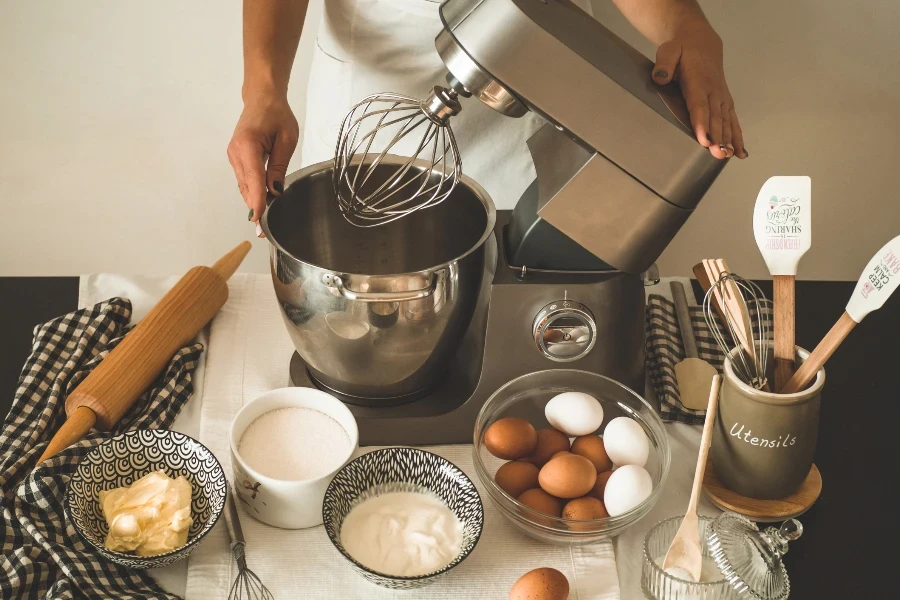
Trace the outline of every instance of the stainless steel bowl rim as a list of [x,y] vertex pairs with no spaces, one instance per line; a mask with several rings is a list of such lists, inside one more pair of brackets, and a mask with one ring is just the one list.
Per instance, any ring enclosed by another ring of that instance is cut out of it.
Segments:
[[[496,222],[496,208],[491,197],[484,188],[471,178],[463,174],[460,178],[460,184],[470,189],[482,203],[486,212],[486,221],[485,229],[478,241],[463,253],[458,256],[424,270],[382,275],[373,275],[362,273],[341,272],[322,265],[317,265],[298,258],[283,248],[271,234],[267,220],[269,213],[268,207],[260,219],[259,223],[269,243],[283,253],[299,263],[312,267],[345,275],[373,279],[389,277],[427,275],[447,268],[450,264],[461,260],[482,246],[493,233]],[[332,159],[313,164],[303,168],[289,175],[286,179],[285,188],[295,181],[306,178],[314,174],[332,169],[334,165]],[[395,155],[388,154],[382,159],[381,164],[401,166],[408,163],[410,159]],[[412,164],[427,170],[430,163],[424,160],[415,160]],[[281,196],[277,196],[270,202],[269,206],[277,202]],[[367,154],[366,158],[379,156],[376,154]]]
[[[615,380],[600,374],[578,369],[552,369],[525,374],[511,380],[496,390],[483,405],[477,417],[473,437],[473,460],[476,472],[484,484],[488,493],[493,499],[498,495],[505,500],[511,500],[514,505],[525,513],[543,519],[550,517],[563,524],[579,524],[610,525],[610,529],[615,529],[632,524],[647,514],[661,494],[670,469],[671,455],[667,435],[661,438],[662,449],[667,451],[662,452],[660,482],[655,485],[651,493],[642,503],[628,511],[617,516],[591,520],[577,520],[554,517],[536,510],[520,502],[500,489],[487,471],[478,453],[479,424],[487,407],[491,404],[491,400],[498,394],[511,385],[525,378],[549,371],[557,373],[579,373],[603,379],[618,386],[638,400],[655,414],[662,424],[661,420],[655,410],[645,399],[630,388]],[[594,536],[603,529],[586,531],[565,530],[530,520],[526,524],[553,533],[563,533],[573,538]],[[641,515],[631,523],[623,523],[636,515]],[[507,513],[502,504],[496,503],[501,512]]]

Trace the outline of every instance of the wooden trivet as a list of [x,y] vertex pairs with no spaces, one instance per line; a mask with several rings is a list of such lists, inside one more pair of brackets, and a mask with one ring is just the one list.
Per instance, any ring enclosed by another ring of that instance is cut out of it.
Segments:
[[728,510],[745,516],[755,521],[762,522],[775,522],[797,517],[807,511],[820,496],[822,489],[822,479],[819,471],[815,465],[811,467],[809,474],[797,492],[785,498],[772,500],[755,499],[742,496],[724,487],[718,478],[711,461],[708,461],[704,476],[704,490],[712,502],[722,510]]

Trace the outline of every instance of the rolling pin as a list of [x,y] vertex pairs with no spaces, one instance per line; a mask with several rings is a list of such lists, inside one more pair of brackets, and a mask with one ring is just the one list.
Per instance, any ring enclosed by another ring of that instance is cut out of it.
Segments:
[[228,297],[227,281],[235,272],[251,248],[250,242],[244,241],[221,258],[212,267],[198,266],[191,269],[167,292],[145,317],[69,395],[65,404],[67,419],[49,443],[37,463],[39,464],[80,440],[93,428],[107,430],[114,426],[161,374],[175,354],[198,335],[225,303]]

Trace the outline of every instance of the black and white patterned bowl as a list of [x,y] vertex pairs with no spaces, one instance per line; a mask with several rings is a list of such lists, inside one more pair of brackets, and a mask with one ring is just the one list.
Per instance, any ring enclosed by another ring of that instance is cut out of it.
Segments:
[[[68,485],[65,507],[68,518],[86,544],[108,559],[125,566],[140,569],[155,568],[174,563],[188,556],[215,524],[225,505],[227,483],[224,471],[213,453],[198,441],[184,434],[169,430],[155,429],[151,430],[132,430],[109,439],[87,454],[79,463]],[[193,522],[189,530],[187,543],[174,551],[150,557],[143,557],[108,550],[104,544],[108,529],[99,500],[99,492],[129,485],[145,475],[158,470],[164,471],[171,477],[184,476],[192,486],[191,511]]]
[[[327,535],[336,548],[359,574],[376,585],[394,589],[414,589],[431,583],[443,576],[467,557],[477,544],[483,528],[484,514],[482,502],[474,484],[457,466],[441,456],[415,448],[396,447],[376,450],[363,455],[345,465],[335,476],[327,488],[323,503],[323,521]],[[376,572],[360,564],[344,549],[340,539],[340,531],[344,519],[357,504],[376,496],[391,492],[424,492],[439,498],[452,510],[463,525],[463,538],[461,552],[450,564],[440,570],[420,576],[408,577],[394,576]]]

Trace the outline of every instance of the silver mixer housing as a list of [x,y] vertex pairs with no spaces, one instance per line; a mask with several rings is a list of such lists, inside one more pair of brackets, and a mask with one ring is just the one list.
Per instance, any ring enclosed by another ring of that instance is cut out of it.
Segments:
[[519,117],[531,110],[548,122],[528,141],[537,172],[538,192],[537,215],[611,266],[625,272],[640,273],[650,267],[679,230],[727,163],[714,157],[694,139],[687,108],[677,85],[659,86],[651,80],[652,62],[568,0],[446,0],[439,9],[444,29],[436,36],[435,47],[454,80],[485,104],[509,117]]

